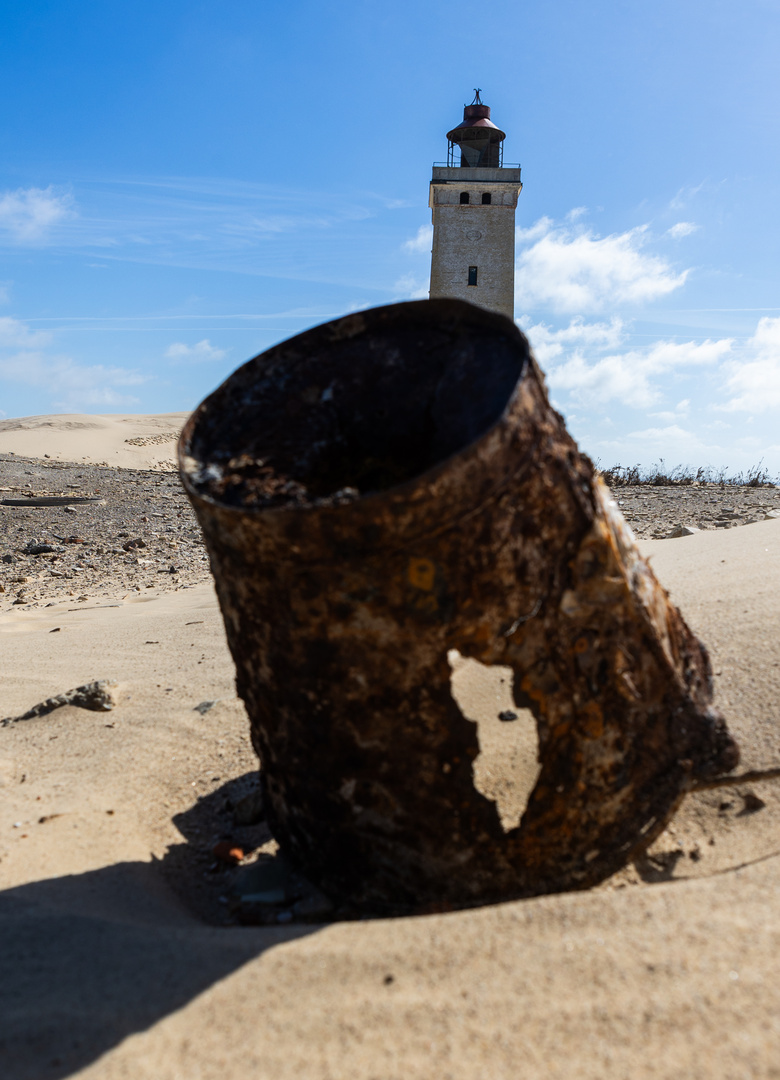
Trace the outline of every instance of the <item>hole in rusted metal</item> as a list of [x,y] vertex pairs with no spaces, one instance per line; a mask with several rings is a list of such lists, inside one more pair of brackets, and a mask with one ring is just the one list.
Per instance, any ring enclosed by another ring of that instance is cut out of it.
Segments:
[[456,650],[449,650],[448,659],[452,671],[450,683],[452,695],[464,717],[477,724],[480,753],[473,763],[474,785],[481,794],[496,804],[503,829],[507,832],[518,826],[539,776],[538,748],[539,744],[536,721],[531,710],[516,706],[513,696],[513,671],[505,666],[487,666],[474,659],[464,657]]

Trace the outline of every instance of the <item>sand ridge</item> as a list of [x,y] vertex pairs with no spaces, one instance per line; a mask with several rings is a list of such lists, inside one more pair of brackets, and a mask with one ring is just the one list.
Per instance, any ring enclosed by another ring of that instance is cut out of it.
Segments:
[[189,414],[185,412],[151,415],[114,414],[98,415],[76,414],[47,415],[0,420],[0,453],[12,453],[24,457],[47,457],[54,461],[76,462],[141,469],[172,469],[174,465],[176,440]]

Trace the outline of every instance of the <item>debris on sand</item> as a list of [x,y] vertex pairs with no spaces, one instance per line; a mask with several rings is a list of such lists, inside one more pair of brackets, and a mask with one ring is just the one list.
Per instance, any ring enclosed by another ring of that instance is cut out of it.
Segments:
[[244,859],[245,855],[244,849],[239,845],[230,841],[221,841],[214,846],[212,850],[212,854],[217,861],[232,866],[236,865]]
[[36,705],[20,716],[5,718],[0,722],[2,726],[46,715],[63,706],[73,705],[93,711],[111,711],[116,703],[113,691],[117,684],[114,680],[98,680],[70,690],[50,698]]
[[220,699],[216,699],[214,700],[209,700],[203,701],[196,705],[193,710],[197,712],[202,716],[205,716],[214,706],[218,704]]

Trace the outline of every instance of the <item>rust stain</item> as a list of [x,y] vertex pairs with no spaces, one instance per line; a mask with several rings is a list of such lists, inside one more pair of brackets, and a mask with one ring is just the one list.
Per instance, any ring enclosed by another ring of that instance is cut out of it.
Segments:
[[435,578],[436,568],[434,563],[430,559],[413,557],[409,559],[407,573],[407,577],[410,584],[415,588],[429,592],[433,590]]

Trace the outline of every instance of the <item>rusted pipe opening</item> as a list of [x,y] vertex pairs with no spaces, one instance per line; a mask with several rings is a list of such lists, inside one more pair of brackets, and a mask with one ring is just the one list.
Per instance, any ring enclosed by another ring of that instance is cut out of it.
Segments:
[[187,452],[199,464],[192,477],[197,490],[227,505],[257,509],[341,503],[403,483],[442,462],[473,442],[500,419],[522,374],[523,360],[510,336],[465,337],[460,324],[415,319],[413,310],[406,322],[388,324],[385,334],[361,334],[362,318],[359,314],[341,324],[338,349],[277,347],[239,371],[209,399],[209,406],[193,433]]

